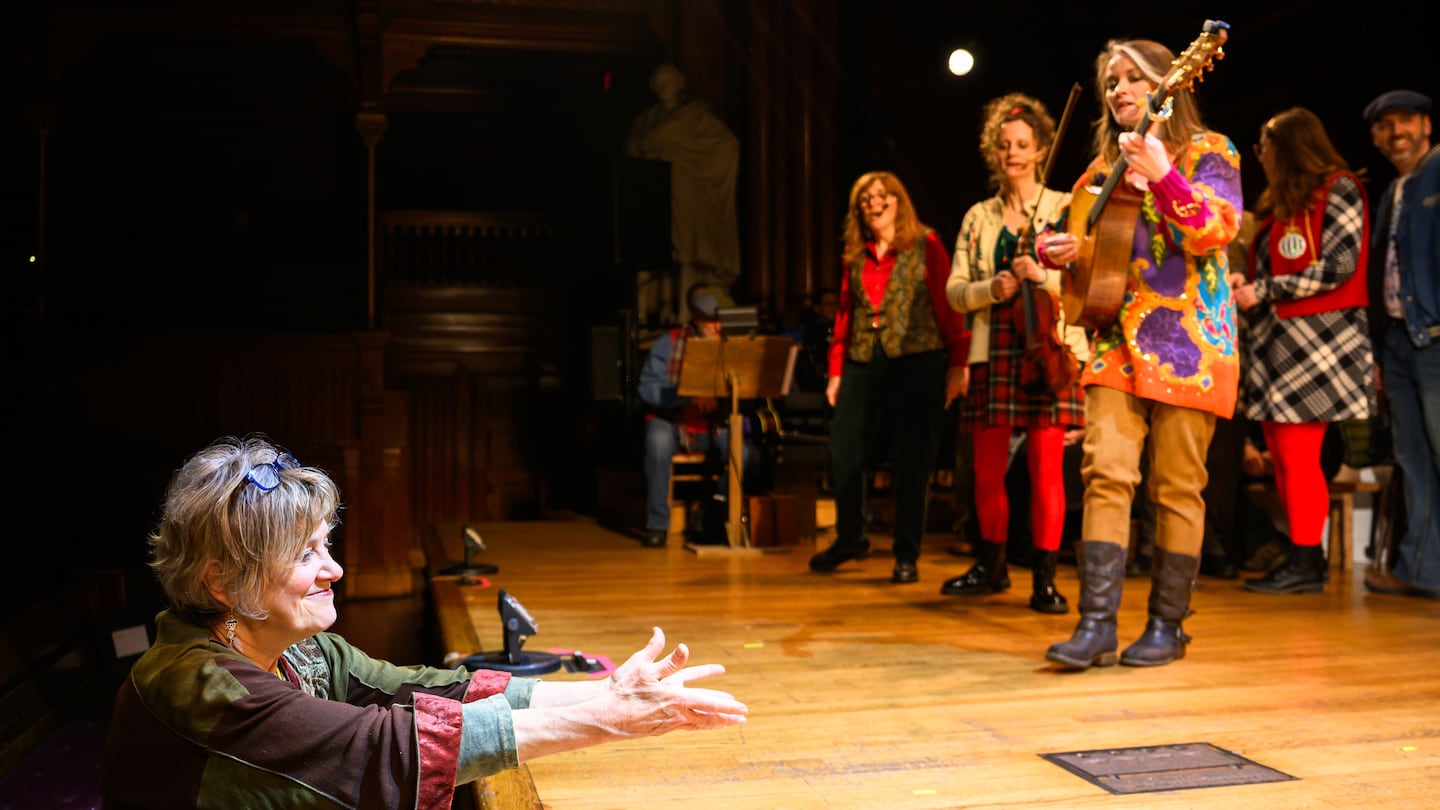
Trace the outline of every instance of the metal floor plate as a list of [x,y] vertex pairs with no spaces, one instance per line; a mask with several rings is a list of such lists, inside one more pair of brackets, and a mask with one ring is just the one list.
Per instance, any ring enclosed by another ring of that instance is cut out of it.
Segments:
[[1046,754],[1041,757],[1114,794],[1132,794],[1295,780],[1295,778],[1208,743],[1201,742],[1153,746]]

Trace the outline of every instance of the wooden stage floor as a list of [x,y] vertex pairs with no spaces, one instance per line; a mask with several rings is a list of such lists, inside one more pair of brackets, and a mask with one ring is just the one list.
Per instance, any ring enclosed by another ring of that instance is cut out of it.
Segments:
[[[709,683],[732,692],[751,707],[746,726],[717,732],[680,733],[541,758],[528,766],[538,796],[548,810],[683,807],[687,810],[863,808],[1417,808],[1434,806],[1440,787],[1440,602],[1366,594],[1362,568],[1336,576],[1323,595],[1267,596],[1245,592],[1239,580],[1201,579],[1185,628],[1194,639],[1186,659],[1154,670],[1118,666],[1071,674],[1054,668],[1042,658],[1047,646],[1073,630],[1078,592],[1074,566],[1062,565],[1056,584],[1072,603],[1071,614],[1050,617],[1028,610],[1029,571],[1012,567],[1010,592],[981,598],[941,597],[940,582],[965,570],[972,560],[948,554],[949,536],[928,536],[917,585],[891,585],[888,537],[872,538],[879,553],[827,576],[808,572],[809,545],[757,556],[699,557],[679,546],[655,550],[584,520],[476,524],[489,548],[479,558],[500,568],[479,586],[441,577],[432,583],[465,612],[486,651],[504,646],[496,598],[501,587],[526,606],[539,627],[525,651],[580,651],[619,662],[646,642],[651,625],[664,628],[669,644],[687,642],[697,662],[722,662],[729,671]],[[1115,795],[1041,757],[1047,753],[1205,742],[1295,778],[1289,781]],[[1129,579],[1119,620],[1122,647],[1135,639],[1144,625],[1148,580]],[[459,524],[434,527],[429,542],[461,557]],[[546,678],[581,678],[561,671]],[[466,638],[450,626],[448,639]]]

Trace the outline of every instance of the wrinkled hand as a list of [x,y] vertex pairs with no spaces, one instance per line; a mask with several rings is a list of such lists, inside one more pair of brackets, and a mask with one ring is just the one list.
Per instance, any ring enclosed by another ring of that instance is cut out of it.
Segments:
[[657,659],[665,648],[665,634],[656,626],[648,643],[617,668],[609,679],[607,692],[601,699],[605,704],[602,716],[606,725],[620,736],[656,736],[679,730],[705,730],[744,724],[749,708],[726,692],[689,686],[690,681],[724,673],[724,666],[717,664],[686,666],[690,655],[687,645],[680,644],[667,656]]
[[1249,282],[1244,274],[1232,273],[1227,276],[1227,281],[1231,287],[1236,306],[1243,311],[1249,311],[1259,304],[1258,296],[1255,291],[1254,284]]
[[945,406],[948,407],[956,398],[967,394],[970,376],[970,371],[968,365],[950,366],[947,371],[946,384]]
[[1147,134],[1142,136],[1133,132],[1126,132],[1119,135],[1118,140],[1119,149],[1131,169],[1151,183],[1156,182],[1168,174],[1172,165],[1163,143],[1153,135]]
[[992,279],[990,290],[992,299],[998,302],[1007,301],[1014,297],[1018,290],[1019,281],[1010,270],[1002,270]]

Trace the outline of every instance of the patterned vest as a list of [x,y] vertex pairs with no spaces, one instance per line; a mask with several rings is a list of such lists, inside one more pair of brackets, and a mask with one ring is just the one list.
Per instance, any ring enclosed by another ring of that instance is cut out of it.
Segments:
[[[1329,190],[1337,178],[1343,175],[1349,177],[1363,193],[1363,187],[1355,175],[1348,173],[1336,173],[1317,189],[1308,208],[1285,220],[1268,219],[1260,225],[1260,231],[1270,227],[1269,252],[1271,275],[1278,277],[1297,272],[1320,260],[1322,226]],[[1274,305],[1279,319],[1368,305],[1367,265],[1368,261],[1369,226],[1368,215],[1363,224],[1364,228],[1356,267],[1348,279],[1333,289],[1300,299],[1279,301]]]
[[912,246],[898,253],[878,310],[867,293],[862,279],[864,258],[853,261],[848,269],[850,289],[858,292],[853,296],[852,333],[847,355],[852,361],[864,363],[871,359],[875,342],[870,336],[878,332],[879,342],[888,358],[945,348],[935,315],[926,276],[925,254],[930,230],[926,230]]

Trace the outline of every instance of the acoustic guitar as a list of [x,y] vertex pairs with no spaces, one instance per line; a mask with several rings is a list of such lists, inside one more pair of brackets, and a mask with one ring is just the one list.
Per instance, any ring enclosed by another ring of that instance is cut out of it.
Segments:
[[[1067,229],[1076,237],[1078,253],[1074,268],[1063,280],[1061,298],[1066,320],[1070,323],[1102,332],[1113,325],[1123,302],[1134,237],[1134,231],[1144,195],[1121,181],[1128,167],[1123,154],[1113,163],[1102,187],[1089,186],[1076,190],[1072,195]],[[1199,37],[1172,63],[1171,68],[1148,101],[1146,112],[1132,131],[1143,136],[1153,121],[1168,118],[1173,106],[1173,93],[1178,89],[1192,89],[1194,81],[1203,81],[1203,71],[1213,70],[1213,62],[1222,58],[1229,27],[1224,21],[1207,20]]]

